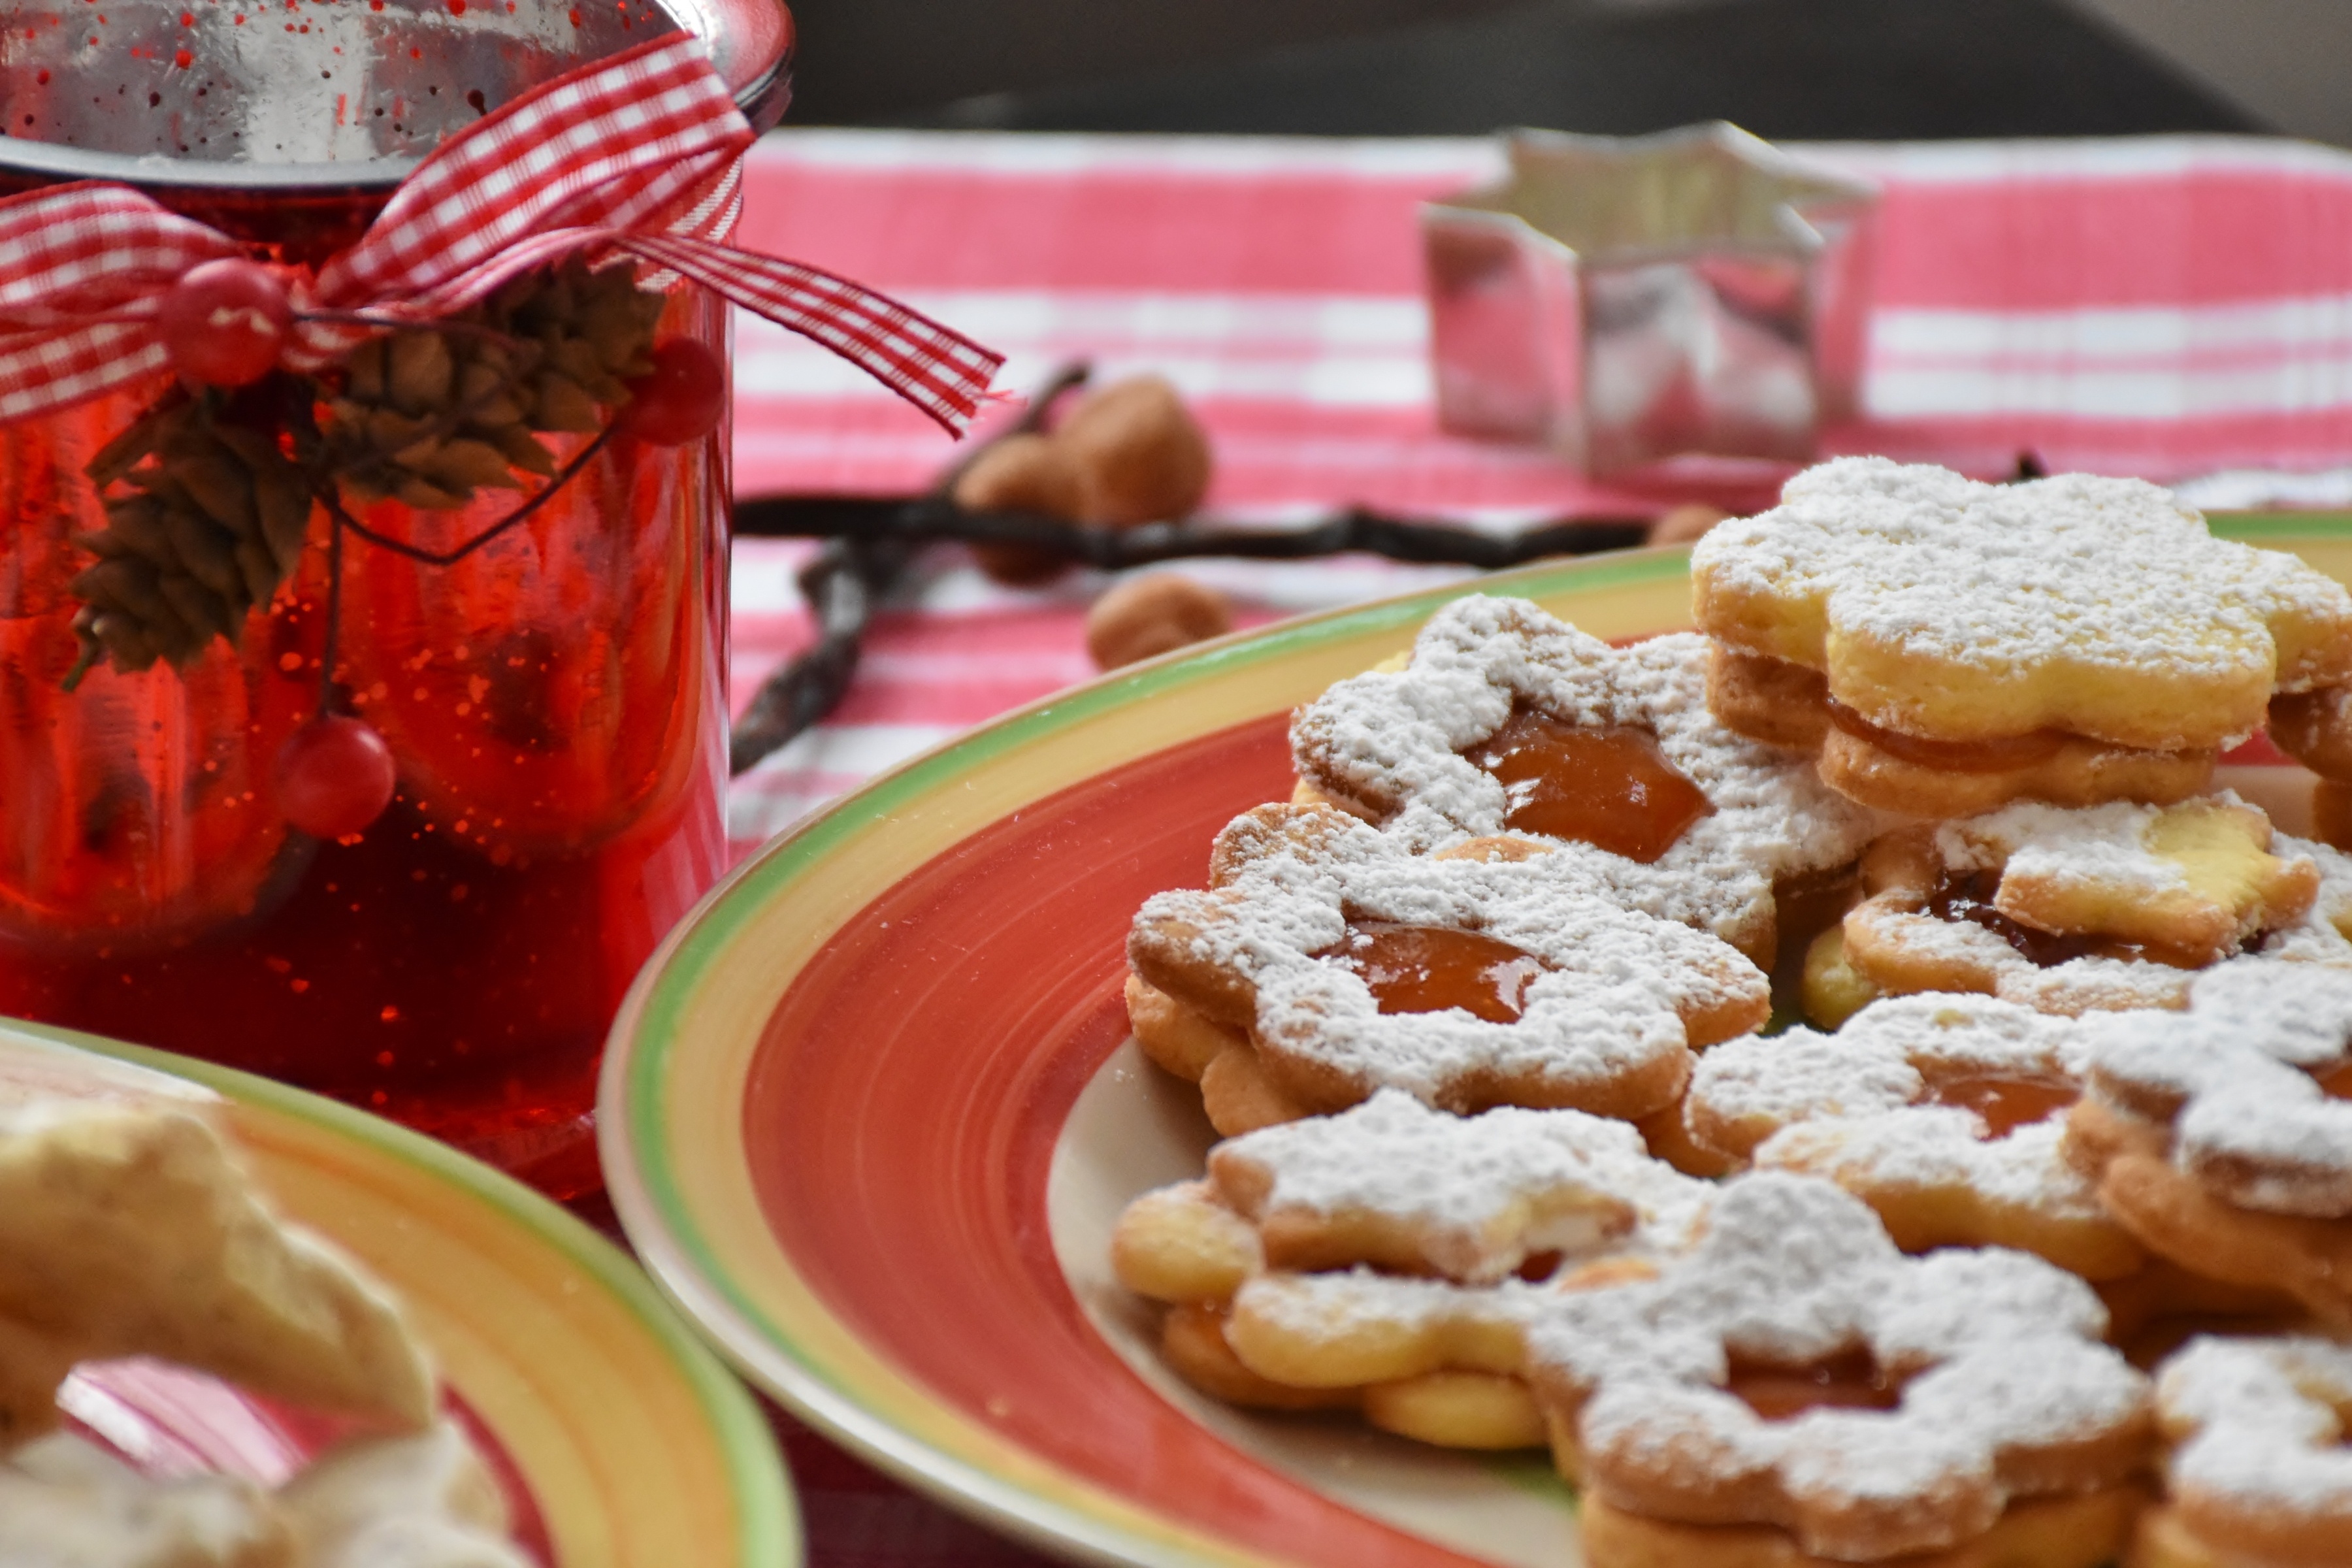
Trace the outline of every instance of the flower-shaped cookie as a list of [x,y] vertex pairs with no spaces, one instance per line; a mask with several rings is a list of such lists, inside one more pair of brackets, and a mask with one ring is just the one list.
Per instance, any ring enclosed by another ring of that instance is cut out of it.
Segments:
[[[1296,1112],[1344,1110],[1387,1085],[1448,1110],[1468,1111],[1500,1105],[1578,1109],[1633,1120],[1673,1105],[1686,1083],[1693,1050],[1756,1027],[1770,1005],[1766,977],[1730,946],[1692,928],[1621,907],[1548,859],[1496,863],[1414,856],[1404,842],[1329,807],[1270,806],[1243,816],[1219,837],[1209,890],[1162,893],[1145,902],[1129,931],[1129,963],[1144,985],[1248,1039],[1252,1065]],[[1222,1131],[1246,1131],[1217,1118],[1213,1086],[1222,1057],[1203,1069],[1204,1093]]]
[[2352,1408],[2352,1347],[2300,1336],[2194,1342],[2162,1367],[2157,1384],[2158,1418],[2168,1447],[2167,1501],[2142,1519],[2135,1564],[2352,1563],[2352,1450],[2345,1447],[2345,1411]]
[[2255,950],[2310,921],[2324,874],[2310,847],[2273,831],[2262,812],[2225,793],[2160,807],[2127,803],[2067,808],[2021,802],[1981,816],[1894,834],[1874,845],[1864,863],[1864,900],[1845,915],[1838,941],[1842,962],[1878,994],[1979,991],[2056,1012],[2182,1005],[2192,972]]
[[1779,1036],[1730,1041],[1700,1058],[1683,1110],[1699,1145],[1759,1166],[1826,1175],[1872,1205],[1901,1248],[1911,1253],[1948,1245],[1998,1245],[2031,1251],[2090,1279],[2120,1278],[2145,1263],[2142,1249],[2104,1213],[2090,1183],[2060,1158],[2063,1110],[2078,1098],[2084,1046],[2076,1022],[1983,996],[1937,994],[1886,999],[1866,1006],[1832,1035],[1797,1026]]
[[1517,1375],[1518,1329],[1539,1294],[1529,1282],[1609,1279],[1689,1246],[1715,1189],[1649,1158],[1633,1127],[1574,1111],[1501,1109],[1466,1119],[1430,1109],[1396,1089],[1383,1089],[1362,1106],[1234,1138],[1211,1152],[1209,1179],[1158,1189],[1132,1202],[1113,1233],[1112,1263],[1123,1284],[1172,1308],[1162,1322],[1162,1353],[1182,1376],[1233,1404],[1286,1408],[1358,1405],[1373,1425],[1448,1447],[1519,1447],[1541,1442],[1541,1420]]
[[1875,829],[1877,817],[1823,786],[1805,759],[1727,731],[1706,708],[1706,640],[1692,634],[1660,637],[1620,650],[1518,600],[1472,595],[1442,608],[1421,631],[1409,665],[1340,681],[1294,718],[1292,745],[1302,783],[1426,849],[1489,840],[1457,852],[1558,857],[1628,906],[1709,931],[1768,964],[1774,948],[1775,886],[1850,866]]
[[2095,1180],[2105,1207],[2148,1248],[2201,1275],[2237,1284],[2284,1290],[2324,1317],[2352,1323],[2352,1104],[2337,1095],[2352,1076],[2352,970],[2332,964],[2271,963],[2226,965],[2197,977],[2186,1012],[2116,1014],[2082,1020],[2089,1047],[2086,1097],[2070,1112],[2065,1156]]
[[1685,1526],[1751,1525],[1786,1532],[1776,1558],[1758,1542],[1752,1561],[1791,1561],[1788,1550],[1855,1562],[1954,1547],[1994,1530],[2023,1500],[2048,1499],[2083,1510],[2078,1528],[2113,1532],[2082,1543],[2086,1564],[2121,1546],[2151,1437],[2147,1381],[2099,1341],[2106,1313],[2084,1283],[2037,1258],[2003,1249],[1952,1250],[1906,1258],[1862,1202],[1818,1178],[1761,1172],[1731,1182],[1716,1203],[1705,1238],[1651,1282],[1554,1298],[1527,1331],[1529,1376],[1551,1419],[1562,1470],[1585,1486],[1587,1552],[1596,1563],[1638,1542],[1655,1563],[1706,1560],[1677,1550]]
[[[2352,682],[2352,595],[2293,557],[2211,538],[2200,516],[2142,482],[2072,475],[2016,485],[1981,485],[1939,468],[1844,458],[1791,479],[1778,509],[1717,527],[1693,551],[1695,609],[1702,628],[1735,655],[1790,664],[1819,676],[1834,721],[1822,762],[1827,782],[1865,801],[1927,815],[1963,815],[2021,795],[2080,805],[2114,797],[2168,801],[2196,790],[2214,750],[2260,729],[2273,693]],[[1958,779],[1971,773],[2003,781],[1998,788],[1959,792]],[[1731,685],[1768,689],[1772,684],[1751,668]],[[1717,712],[1738,725],[1736,694]]]

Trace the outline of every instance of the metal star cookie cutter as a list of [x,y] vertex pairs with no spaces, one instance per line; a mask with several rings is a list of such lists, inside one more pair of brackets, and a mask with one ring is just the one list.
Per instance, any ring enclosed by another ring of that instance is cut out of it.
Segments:
[[1439,423],[1451,433],[1546,444],[1597,476],[1687,453],[1803,461],[1814,456],[1819,429],[1853,411],[1863,361],[1877,195],[1875,186],[1793,157],[1726,121],[1632,139],[1523,130],[1507,133],[1508,177],[1422,208]]

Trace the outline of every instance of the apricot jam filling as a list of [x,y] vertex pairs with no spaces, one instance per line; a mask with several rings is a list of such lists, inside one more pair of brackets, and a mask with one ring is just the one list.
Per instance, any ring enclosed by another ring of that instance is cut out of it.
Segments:
[[1315,954],[1363,978],[1381,1014],[1430,1013],[1458,1007],[1491,1023],[1512,1023],[1521,1016],[1527,987],[1547,968],[1538,959],[1506,942],[1473,931],[1367,921],[1351,922],[1341,943]]
[[1981,1074],[1957,1078],[1932,1085],[1928,1103],[1974,1111],[1986,1125],[1989,1138],[1999,1139],[2023,1126],[2042,1121],[2072,1106],[2079,1097],[2079,1088],[2063,1081],[2017,1075]]
[[1586,843],[1641,863],[1653,863],[1667,852],[1692,824],[1713,810],[1704,793],[1664,757],[1654,734],[1635,727],[1579,727],[1522,705],[1495,733],[1463,754],[1504,785],[1509,805],[1503,824],[1509,830]]
[[1785,1421],[1815,1408],[1892,1410],[1900,1404],[1902,1381],[1888,1374],[1866,1350],[1857,1349],[1815,1363],[1794,1367],[1732,1354],[1725,1387],[1767,1421]]
[[1939,771],[1971,773],[2004,772],[2031,765],[2053,756],[2069,736],[2064,731],[2043,729],[2021,735],[1966,741],[1943,741],[1914,736],[1876,726],[1848,707],[1830,699],[1828,704],[1832,722],[1839,729],[1902,761]]
[[2348,1061],[2315,1075],[2322,1092],[2329,1098],[2340,1100],[2352,1100],[2352,1061]]

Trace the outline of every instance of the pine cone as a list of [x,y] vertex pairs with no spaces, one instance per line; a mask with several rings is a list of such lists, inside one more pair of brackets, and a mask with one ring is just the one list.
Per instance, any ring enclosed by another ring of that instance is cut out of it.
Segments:
[[302,465],[284,450],[278,431],[289,414],[304,441],[312,389],[303,378],[279,374],[229,399],[213,393],[161,405],[111,442],[89,466],[88,474],[101,491],[120,479],[130,492],[105,497],[106,527],[74,541],[100,558],[72,579],[69,589],[86,603],[74,622],[84,647],[83,665],[106,657],[121,671],[142,670],[161,658],[184,666],[218,637],[236,643],[253,605],[266,603],[299,562],[310,516],[313,493]]
[[479,489],[520,489],[516,469],[547,477],[556,471],[553,458],[533,433],[589,432],[603,427],[599,408],[626,402],[626,381],[651,370],[649,350],[664,297],[638,289],[627,265],[594,272],[578,258],[516,279],[480,306],[433,329],[399,331],[365,342],[350,357],[344,388],[331,403],[327,433],[331,467],[354,493],[365,499],[394,499],[417,509],[451,509],[467,504]]

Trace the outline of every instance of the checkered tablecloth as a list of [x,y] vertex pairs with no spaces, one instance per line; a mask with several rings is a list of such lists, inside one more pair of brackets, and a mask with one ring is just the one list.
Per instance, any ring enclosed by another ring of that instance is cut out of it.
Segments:
[[[1591,485],[1547,455],[1442,437],[1431,415],[1415,205],[1495,174],[1499,156],[1489,143],[793,132],[769,138],[751,158],[740,243],[832,268],[891,291],[1011,356],[1001,384],[1019,390],[1082,354],[1106,377],[1149,369],[1171,376],[1210,427],[1218,462],[1211,510],[1273,523],[1352,503],[1496,526],[1566,514],[1654,512],[1661,495]],[[2235,137],[1809,148],[1798,150],[1883,183],[1885,203],[1864,418],[1830,437],[1831,448],[1940,461],[1991,477],[2030,448],[2048,465],[2175,481],[2203,506],[2352,505],[2352,153]],[[1079,627],[1100,579],[1078,573],[1034,593],[997,588],[945,549],[921,563],[876,626],[853,690],[832,720],[735,782],[730,830],[746,847],[881,767],[1013,706],[1090,675]],[[740,492],[920,490],[952,452],[930,422],[822,352],[748,318],[738,335],[737,480]],[[1028,1560],[790,1427],[816,1562],[827,1568]],[[1187,563],[1257,621],[1431,583],[1453,574],[1350,558],[1307,564]],[[736,550],[732,679],[739,702],[810,633],[792,577],[803,546],[747,542]],[[1717,491],[1727,503],[1763,504],[1772,486],[1748,480]]]

